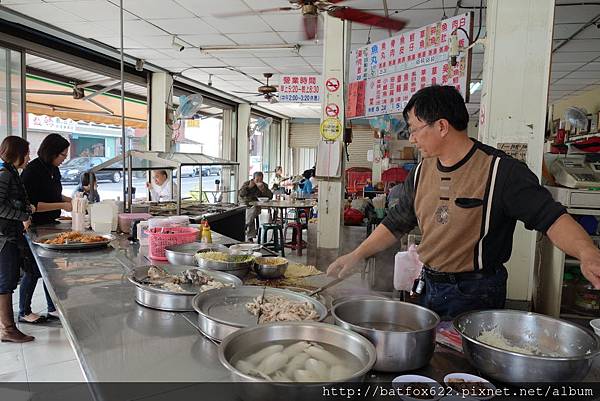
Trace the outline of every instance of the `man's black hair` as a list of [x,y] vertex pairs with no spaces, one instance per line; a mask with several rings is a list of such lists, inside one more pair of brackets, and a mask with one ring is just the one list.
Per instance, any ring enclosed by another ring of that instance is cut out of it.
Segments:
[[446,119],[453,128],[459,131],[463,131],[467,129],[469,119],[469,115],[462,96],[454,86],[447,86],[433,85],[422,89],[415,93],[410,99],[403,112],[404,119],[408,122],[408,112],[412,110],[417,118],[422,121],[431,124],[440,119]]

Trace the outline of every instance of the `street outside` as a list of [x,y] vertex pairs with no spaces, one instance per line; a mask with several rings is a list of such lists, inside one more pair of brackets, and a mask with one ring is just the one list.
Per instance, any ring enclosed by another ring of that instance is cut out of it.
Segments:
[[[116,183],[105,181],[98,182],[98,190],[101,200],[110,199],[123,198],[123,193],[122,182]],[[190,191],[194,189],[198,191],[199,181],[199,177],[182,177],[182,198],[191,197]],[[143,179],[133,178],[133,185],[136,189],[136,199],[143,199],[147,198],[146,181]],[[210,191],[216,188],[215,180],[221,179],[216,175],[211,176],[206,176],[202,177],[202,187],[203,191]],[[63,183],[63,195],[71,197],[76,187],[75,183]],[[209,193],[207,195],[210,202],[214,200],[213,195]]]

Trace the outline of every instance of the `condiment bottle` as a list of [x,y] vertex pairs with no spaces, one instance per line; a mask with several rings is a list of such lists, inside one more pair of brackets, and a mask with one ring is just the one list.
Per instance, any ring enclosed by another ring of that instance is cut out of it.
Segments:
[[207,220],[204,220],[202,223],[201,237],[200,240],[201,243],[212,243],[212,239],[210,227]]

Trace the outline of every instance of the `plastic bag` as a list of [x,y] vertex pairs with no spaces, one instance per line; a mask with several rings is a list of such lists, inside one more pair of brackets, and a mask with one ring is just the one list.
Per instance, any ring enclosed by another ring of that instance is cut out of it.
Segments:
[[414,282],[419,276],[422,270],[423,264],[419,259],[417,252],[417,246],[413,244],[409,246],[408,250],[403,252],[399,252],[395,255],[394,278],[394,288],[397,290],[411,291],[413,287]]

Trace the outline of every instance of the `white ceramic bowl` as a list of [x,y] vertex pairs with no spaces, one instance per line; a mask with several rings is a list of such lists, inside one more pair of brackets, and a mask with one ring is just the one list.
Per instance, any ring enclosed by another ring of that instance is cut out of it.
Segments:
[[[439,383],[429,377],[417,375],[402,375],[397,377],[392,380],[392,384],[395,389],[398,389],[409,383],[422,383],[430,386],[431,392],[429,395],[432,398],[425,398],[428,400],[439,400],[443,394],[444,389]],[[401,395],[400,399],[407,401],[422,401],[424,398],[419,398],[411,397],[409,393],[408,395]],[[418,389],[408,390],[406,391],[412,393],[415,395],[419,395],[415,393],[420,390]]]
[[592,319],[589,324],[593,328],[596,335],[600,336],[600,319]]
[[266,202],[270,200],[269,199],[268,197],[258,197],[258,201],[262,202]]
[[493,392],[497,389],[494,385],[487,380],[483,378],[478,376],[465,373],[449,373],[444,378],[444,382],[445,386],[449,386],[450,380],[453,379],[461,379],[467,382],[478,382],[485,383],[486,386],[490,388],[490,393],[485,395],[475,394],[462,393],[458,391],[454,390],[455,394],[466,399],[477,400],[488,400],[494,397]]

